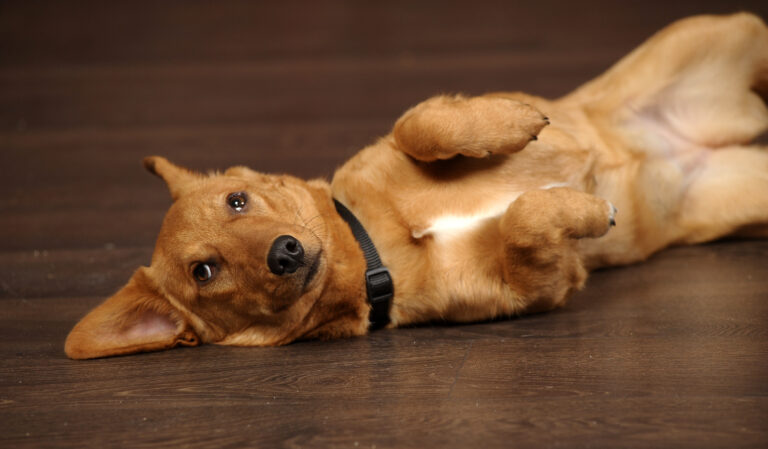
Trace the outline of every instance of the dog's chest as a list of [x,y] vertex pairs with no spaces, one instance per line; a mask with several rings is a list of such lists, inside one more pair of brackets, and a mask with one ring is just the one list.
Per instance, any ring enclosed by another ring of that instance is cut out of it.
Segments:
[[416,239],[431,238],[438,242],[442,242],[459,238],[475,230],[488,221],[498,219],[506,210],[510,203],[514,201],[521,193],[509,194],[508,198],[494,202],[479,210],[464,213],[456,212],[448,212],[428,218],[425,225],[416,224],[411,226],[411,236]]
[[[446,243],[472,234],[491,221],[496,221],[504,214],[507,209],[523,192],[515,190],[498,195],[489,201],[481,202],[478,207],[468,208],[462,211],[458,210],[447,210],[422,219],[410,227],[411,236],[416,239],[430,238],[439,243]],[[551,183],[538,188],[545,189],[566,186],[566,183]]]

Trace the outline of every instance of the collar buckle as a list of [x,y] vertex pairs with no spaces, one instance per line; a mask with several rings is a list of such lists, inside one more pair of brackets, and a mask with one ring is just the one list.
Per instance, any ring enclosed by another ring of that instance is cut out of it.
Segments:
[[389,310],[391,301],[394,295],[394,289],[392,279],[388,269],[384,266],[365,271],[365,275],[368,300],[372,307],[370,320],[374,328],[379,328],[384,326],[389,323]]

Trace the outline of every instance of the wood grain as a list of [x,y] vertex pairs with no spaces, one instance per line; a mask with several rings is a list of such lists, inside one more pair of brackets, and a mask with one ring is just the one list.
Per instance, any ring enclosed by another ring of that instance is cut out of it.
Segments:
[[69,361],[63,354],[63,341],[72,325],[87,311],[120,287],[138,266],[149,262],[155,237],[170,201],[162,182],[146,173],[139,162],[145,155],[160,154],[201,171],[239,164],[306,177],[327,177],[351,154],[386,133],[402,110],[434,93],[518,90],[559,97],[601,71],[671,20],[695,13],[748,9],[767,17],[768,3],[753,0],[626,3],[592,0],[577,2],[372,2],[294,0],[274,3],[241,1],[179,2],[3,1],[0,6],[0,264],[6,269],[0,279],[0,447],[156,447],[543,448],[767,447],[768,434],[768,241],[742,240],[670,249],[639,265],[598,271],[565,308],[551,313],[473,325],[436,325],[372,333],[366,337],[329,342],[301,342],[281,348],[232,348],[211,346],[84,362]]

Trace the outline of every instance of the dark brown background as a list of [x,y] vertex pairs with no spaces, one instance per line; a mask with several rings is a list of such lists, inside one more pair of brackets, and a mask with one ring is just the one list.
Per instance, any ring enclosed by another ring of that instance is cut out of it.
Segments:
[[281,348],[243,349],[214,346],[87,362],[68,361],[62,352],[63,338],[78,318],[125,282],[134,268],[148,262],[162,216],[170,201],[162,183],[142,170],[140,159],[154,153],[203,171],[242,163],[261,170],[327,177],[346,157],[384,133],[405,108],[435,93],[522,90],[547,96],[559,96],[595,75],[671,20],[695,13],[749,10],[768,16],[766,1],[383,2],[305,1],[266,2],[80,2],[0,1],[0,193],[0,447],[106,446],[237,447],[768,447],[768,242],[724,242],[665,251],[641,265],[598,272],[566,308],[553,313],[494,323],[381,331],[364,338],[296,344]]

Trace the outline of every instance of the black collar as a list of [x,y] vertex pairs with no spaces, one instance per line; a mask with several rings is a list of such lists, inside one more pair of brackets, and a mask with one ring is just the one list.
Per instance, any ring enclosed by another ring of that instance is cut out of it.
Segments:
[[346,221],[362,250],[366,260],[367,268],[365,275],[368,302],[371,306],[369,317],[372,329],[377,329],[389,324],[389,312],[394,292],[394,285],[390,274],[387,268],[383,266],[375,247],[364,228],[351,211],[338,201],[334,199],[336,209],[340,216]]

